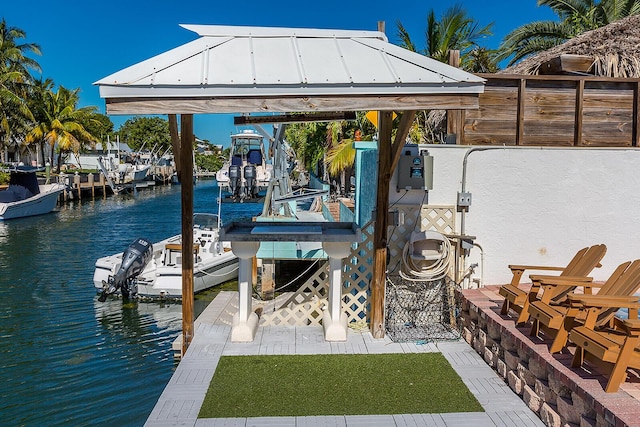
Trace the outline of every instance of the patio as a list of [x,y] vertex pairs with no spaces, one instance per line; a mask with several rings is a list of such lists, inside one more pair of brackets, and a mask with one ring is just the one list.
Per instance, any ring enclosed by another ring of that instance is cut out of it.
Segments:
[[[237,309],[238,299],[236,292],[221,292],[196,321],[196,332],[192,342],[147,421],[146,426],[182,425],[187,426],[255,426],[259,425],[296,426],[365,426],[505,426],[509,425],[542,426],[542,422],[468,344],[461,340],[455,341],[420,343],[394,343],[388,338],[374,339],[369,331],[348,330],[347,342],[325,342],[322,326],[259,326],[254,342],[232,343],[229,312]],[[222,355],[301,354],[345,354],[410,353],[415,352],[441,352],[447,359],[483,407],[485,412],[472,413],[422,414],[407,414],[354,416],[338,414],[334,416],[213,419],[198,419],[197,416],[218,361]]]

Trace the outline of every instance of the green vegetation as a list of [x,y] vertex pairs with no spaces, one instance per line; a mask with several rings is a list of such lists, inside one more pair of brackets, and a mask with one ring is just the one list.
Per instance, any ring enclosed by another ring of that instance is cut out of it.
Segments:
[[511,57],[509,66],[526,57],[549,49],[583,33],[604,26],[628,16],[640,14],[640,0],[538,0],[538,6],[549,6],[558,17],[559,21],[541,21],[525,24],[509,33],[505,38],[500,48],[499,61]]
[[220,360],[199,414],[199,418],[279,416],[345,415],[420,413],[483,412],[482,407],[441,353],[416,353],[411,354],[338,355],[227,356],[223,356]]
[[[32,150],[44,153],[43,146],[49,144],[52,164],[56,147],[61,156],[59,160],[70,152],[78,153],[87,146],[94,144],[99,136],[113,127],[109,119],[97,113],[97,107],[78,108],[79,96],[79,89],[70,90],[61,86],[56,91],[52,79],[38,80],[31,73],[41,71],[38,63],[27,55],[40,55],[40,47],[36,44],[22,42],[27,35],[22,29],[9,26],[4,18],[0,22],[0,150],[9,147],[20,154],[38,146],[41,150]],[[42,164],[46,163],[43,157]]]
[[223,163],[222,157],[221,159],[219,155],[211,155],[196,153],[195,156],[195,163],[198,169],[202,171],[215,172],[219,170],[222,167]]
[[117,133],[121,142],[125,142],[136,152],[142,148],[150,150],[156,147],[155,151],[163,152],[172,147],[171,144],[168,119],[155,116],[153,117],[135,117],[127,120],[119,129]]
[[[456,4],[446,10],[438,21],[432,8],[428,14],[425,33],[425,46],[420,50],[411,39],[410,35],[399,20],[397,24],[397,36],[400,41],[399,45],[407,49],[433,58],[441,62],[448,63],[449,50],[460,50],[462,68],[468,71],[476,72],[480,69],[497,69],[497,64],[490,55],[488,50],[479,46],[479,40],[492,35],[491,29],[493,23],[480,27],[479,23],[469,16],[460,4]],[[482,49],[483,54],[477,50]]]

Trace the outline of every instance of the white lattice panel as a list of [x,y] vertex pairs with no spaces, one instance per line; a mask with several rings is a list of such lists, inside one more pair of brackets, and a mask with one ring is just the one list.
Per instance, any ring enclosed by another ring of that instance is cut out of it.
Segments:
[[394,227],[389,227],[388,232],[388,251],[390,255],[390,260],[388,266],[388,270],[390,274],[396,274],[402,266],[402,254],[404,247],[413,231],[425,231],[429,230],[436,231],[443,234],[455,234],[455,221],[456,213],[455,206],[436,206],[396,205],[393,207],[404,213],[404,223]]
[[343,310],[346,312],[349,322],[362,320],[367,318],[368,307],[369,303],[369,284],[372,277],[373,255],[373,246],[374,222],[372,221],[361,228],[361,242],[353,247],[349,258],[344,262],[343,279],[344,286],[343,291]]
[[311,278],[304,283],[297,291],[290,294],[282,302],[277,301],[275,310],[267,310],[263,311],[260,321],[260,325],[290,325],[294,326],[315,325],[321,325],[323,309],[327,302],[329,265],[328,262],[323,262]]

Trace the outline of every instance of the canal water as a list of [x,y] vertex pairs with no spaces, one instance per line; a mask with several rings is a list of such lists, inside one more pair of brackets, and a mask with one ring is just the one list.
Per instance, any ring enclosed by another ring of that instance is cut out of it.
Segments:
[[[110,299],[103,303],[98,302],[92,281],[94,261],[101,256],[122,251],[138,236],[157,241],[181,232],[180,186],[159,186],[132,194],[70,203],[59,207],[53,214],[0,222],[0,424],[10,426],[87,426],[91,425],[136,426],[143,425],[175,369],[171,344],[181,332],[181,305],[176,303],[126,302],[120,299]],[[217,213],[218,188],[214,180],[200,180],[194,188],[194,211]],[[223,203],[222,216],[224,221],[251,217],[260,214],[261,205]],[[206,303],[195,301],[196,314],[204,309]]]

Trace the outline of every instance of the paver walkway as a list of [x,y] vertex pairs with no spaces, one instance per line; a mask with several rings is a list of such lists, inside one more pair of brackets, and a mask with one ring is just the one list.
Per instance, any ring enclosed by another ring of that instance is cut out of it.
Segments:
[[[230,326],[203,320],[218,318],[213,311],[223,308],[222,297],[220,301],[214,300],[200,318],[196,326],[195,337],[148,419],[145,426],[214,426],[218,427],[281,426],[346,426],[350,427],[361,426],[438,426],[443,427],[466,426],[544,426],[542,422],[465,341],[418,344],[414,343],[394,343],[389,338],[374,339],[369,332],[349,331],[347,342],[331,343],[324,341],[322,327],[306,326],[259,327],[254,343],[230,343]],[[355,354],[410,353],[415,352],[441,352],[447,359],[483,407],[486,412],[472,413],[419,414],[375,415],[359,416],[343,415],[330,416],[198,419],[197,416],[219,359],[222,355],[317,354]]]

